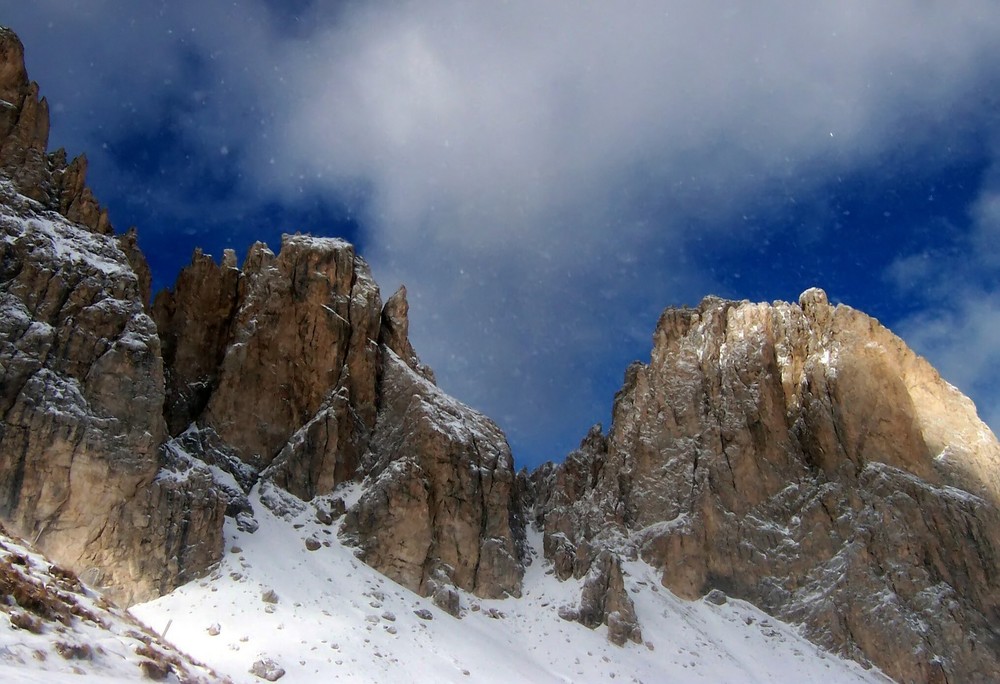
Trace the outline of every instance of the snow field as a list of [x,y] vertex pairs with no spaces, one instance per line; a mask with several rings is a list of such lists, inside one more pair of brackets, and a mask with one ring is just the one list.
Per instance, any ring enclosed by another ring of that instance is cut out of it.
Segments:
[[[456,619],[362,563],[336,538],[337,522],[331,527],[316,523],[312,506],[288,521],[274,515],[259,501],[257,488],[251,497],[260,526],[254,534],[241,532],[227,520],[227,551],[221,565],[207,578],[189,584],[160,599],[134,607],[131,612],[189,654],[239,682],[261,681],[248,671],[256,659],[273,658],[286,672],[281,682],[347,681],[358,682],[410,681],[459,682],[755,682],[886,682],[881,674],[822,651],[788,626],[737,599],[718,606],[703,601],[685,602],[659,586],[654,570],[640,561],[625,563],[626,581],[641,622],[645,643],[618,648],[606,640],[606,627],[593,630],[557,617],[560,605],[577,605],[580,587],[578,581],[558,582],[541,556],[541,533],[528,533],[534,561],[527,569],[521,599],[484,600],[462,592],[463,619]],[[337,493],[349,501],[357,500],[357,486]],[[304,543],[309,537],[320,541],[319,549],[308,551]],[[267,590],[277,593],[277,604],[261,600]],[[415,615],[418,610],[430,611],[430,621]]]

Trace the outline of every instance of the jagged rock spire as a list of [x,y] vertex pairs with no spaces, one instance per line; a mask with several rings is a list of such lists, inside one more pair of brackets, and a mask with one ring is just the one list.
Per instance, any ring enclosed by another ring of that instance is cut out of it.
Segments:
[[48,104],[45,98],[39,99],[38,83],[29,81],[24,62],[24,46],[13,31],[0,26],[0,170],[12,180],[18,192],[65,216],[71,221],[85,226],[94,233],[107,234],[112,232],[106,211],[101,208],[86,184],[87,160],[83,154],[68,163],[65,151],[61,149],[47,154],[50,122]]

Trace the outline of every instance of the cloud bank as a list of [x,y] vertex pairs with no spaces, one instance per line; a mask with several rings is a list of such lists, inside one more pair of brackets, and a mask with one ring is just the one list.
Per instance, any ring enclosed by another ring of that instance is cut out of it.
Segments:
[[[309,197],[332,196],[352,204],[360,215],[360,246],[386,289],[405,282],[410,293],[414,344],[447,390],[499,420],[524,461],[561,457],[595,420],[604,418],[628,360],[645,357],[656,316],[667,303],[693,303],[710,291],[739,296],[711,269],[713,254],[744,251],[747,260],[775,258],[767,243],[790,235],[748,228],[745,215],[767,215],[779,206],[815,204],[816,234],[795,236],[825,249],[865,249],[864,245],[838,245],[823,197],[845,175],[907,163],[946,164],[1000,129],[995,108],[984,105],[996,87],[995,65],[1000,57],[1000,14],[992,1],[827,3],[637,0],[626,3],[535,2],[469,3],[447,0],[351,3],[311,2],[169,3],[158,16],[117,1],[69,3],[44,0],[23,11],[51,24],[49,40],[79,44],[75,31],[92,32],[91,64],[46,87],[70,94],[65,109],[78,108],[111,126],[170,126],[180,151],[163,162],[169,168],[208,164],[227,190],[212,210],[221,214],[276,199],[291,207]],[[966,345],[910,315],[908,332],[947,365],[947,348]],[[997,208],[985,187],[957,245],[971,250]],[[996,349],[989,326],[965,338],[979,350]],[[996,281],[976,285],[984,301],[996,293]],[[106,162],[128,176],[128,163],[108,153]],[[114,66],[125,55],[141,56],[129,70]],[[155,201],[167,208],[174,197],[166,188]],[[92,138],[98,135],[83,116],[76,123]],[[982,317],[970,309],[962,320],[972,326]]]
[[[956,117],[975,129],[979,91],[998,55],[1000,14],[987,3],[852,2],[831,4],[714,2],[540,3],[518,1],[475,6],[453,2],[371,5],[312,37],[308,67],[292,52],[293,91],[280,147],[289,191],[357,184],[370,189],[365,251],[384,283],[405,282],[414,294],[414,330],[417,348],[438,368],[445,387],[499,417],[515,438],[528,440],[573,422],[578,435],[587,416],[598,416],[627,359],[644,354],[658,309],[716,289],[698,253],[761,237],[741,234],[739,215],[790,195],[813,201],[833,179],[893,154],[935,154],[938,149],[969,144],[952,124]],[[612,381],[607,368],[610,359],[619,364]]]

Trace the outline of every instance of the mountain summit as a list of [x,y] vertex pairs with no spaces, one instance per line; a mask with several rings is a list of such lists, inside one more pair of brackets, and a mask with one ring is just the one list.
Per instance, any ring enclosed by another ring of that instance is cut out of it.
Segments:
[[[420,597],[413,631],[442,612],[478,625],[503,622],[504,605],[538,615],[592,645],[591,628],[628,653],[653,651],[669,611],[720,610],[731,601],[753,624],[758,610],[798,626],[813,643],[907,682],[991,681],[1000,669],[1000,447],[969,401],[878,322],[811,289],[795,303],[756,304],[707,298],[696,308],[666,309],[655,328],[650,363],[629,366],[607,432],[596,425],[564,462],[517,474],[505,435],[492,420],[442,392],[409,343],[406,290],[383,300],[366,262],[343,240],[286,234],[278,254],[258,242],[240,266],[228,250],[220,263],[197,251],[172,290],[149,302],[149,272],[133,231],[117,237],[84,182],[86,162],[47,152],[48,110],[24,71],[22,43],[9,30],[0,30],[0,518],[8,531],[26,541],[6,544],[26,558],[28,543],[123,605],[190,595],[201,582],[247,582],[242,548],[305,549],[309,571],[350,589],[354,572],[379,585],[389,579]],[[367,623],[396,636],[397,615],[386,608]],[[27,606],[14,595],[3,609],[13,631]],[[380,589],[355,601],[404,605]],[[280,594],[270,591],[260,611],[271,616]],[[268,679],[279,670],[262,660],[255,674]]]

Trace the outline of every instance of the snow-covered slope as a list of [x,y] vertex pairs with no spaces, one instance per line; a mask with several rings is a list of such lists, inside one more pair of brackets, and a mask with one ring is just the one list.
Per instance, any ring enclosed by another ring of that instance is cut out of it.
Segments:
[[[227,520],[227,553],[220,567],[207,578],[189,584],[160,599],[134,607],[131,612],[191,654],[239,682],[261,681],[249,671],[256,662],[269,660],[285,671],[282,682],[345,681],[526,682],[665,681],[743,682],[885,682],[883,675],[821,651],[798,635],[796,629],[772,619],[747,603],[731,600],[722,605],[682,601],[660,587],[653,570],[640,561],[626,564],[626,582],[642,622],[646,643],[619,648],[608,643],[603,627],[593,631],[558,617],[561,605],[574,606],[581,592],[577,581],[559,582],[540,555],[541,534],[529,533],[534,559],[525,576],[522,599],[488,600],[462,594],[462,619],[456,619],[361,563],[336,537],[339,520],[328,526],[317,521],[312,505],[281,519],[260,502],[259,488],[251,496],[260,526],[254,534],[242,532]],[[356,488],[337,491],[350,505],[360,493]],[[306,547],[307,539],[320,543],[313,551]]]
[[53,564],[24,544],[0,531],[0,682],[14,684],[43,682],[57,684],[90,681],[112,682],[160,680],[187,684],[224,682],[226,678],[196,663],[163,641],[127,613],[111,605],[100,595],[84,587],[72,573]]

